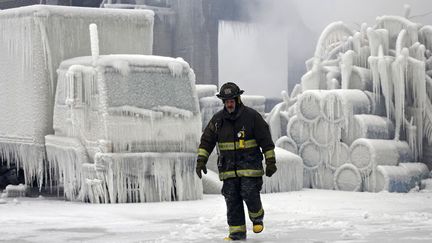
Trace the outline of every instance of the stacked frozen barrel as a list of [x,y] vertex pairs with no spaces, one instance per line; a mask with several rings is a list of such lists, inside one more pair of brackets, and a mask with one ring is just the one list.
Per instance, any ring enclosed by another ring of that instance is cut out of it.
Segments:
[[[336,90],[309,90],[302,93],[298,98],[295,115],[290,118],[287,128],[287,135],[280,138],[276,141],[276,145],[301,156],[304,162],[304,187],[356,191],[373,191],[386,190],[402,192],[412,188],[413,182],[412,178],[427,174],[427,169],[425,165],[420,163],[412,163],[407,166],[404,162],[413,162],[412,150],[407,143],[403,141],[394,140],[394,126],[392,121],[385,117],[385,108],[381,97],[375,97],[371,92],[354,89],[338,89]],[[405,173],[405,179],[401,174]]]

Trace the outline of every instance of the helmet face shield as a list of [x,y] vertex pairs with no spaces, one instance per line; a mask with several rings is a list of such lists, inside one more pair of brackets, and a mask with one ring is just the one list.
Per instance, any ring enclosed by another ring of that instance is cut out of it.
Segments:
[[223,100],[231,99],[235,99],[235,98],[240,96],[244,91],[239,88],[235,83],[230,82],[223,84],[220,90],[219,94],[217,94],[217,97]]

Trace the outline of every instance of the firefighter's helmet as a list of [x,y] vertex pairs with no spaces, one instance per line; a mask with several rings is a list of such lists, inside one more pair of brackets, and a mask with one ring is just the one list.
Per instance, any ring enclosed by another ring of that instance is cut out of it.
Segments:
[[217,94],[217,97],[223,100],[232,99],[234,99],[240,96],[244,91],[239,88],[236,84],[231,82],[227,82],[221,86],[219,94]]

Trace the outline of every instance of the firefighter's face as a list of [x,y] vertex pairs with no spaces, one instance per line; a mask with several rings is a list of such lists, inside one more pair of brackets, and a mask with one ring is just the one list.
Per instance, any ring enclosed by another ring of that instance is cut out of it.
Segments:
[[236,99],[228,99],[227,101],[226,99],[224,103],[226,108],[229,113],[230,113],[234,112],[236,103],[235,100]]

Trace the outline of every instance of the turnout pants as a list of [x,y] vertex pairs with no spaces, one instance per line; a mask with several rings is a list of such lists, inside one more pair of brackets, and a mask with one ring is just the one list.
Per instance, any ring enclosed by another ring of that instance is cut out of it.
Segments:
[[233,239],[244,239],[246,235],[245,213],[244,210],[243,201],[246,203],[249,217],[253,224],[260,224],[263,222],[264,212],[260,197],[260,192],[263,182],[262,177],[235,177],[223,181],[222,193],[225,198],[227,209],[227,220],[229,227],[230,237]]

